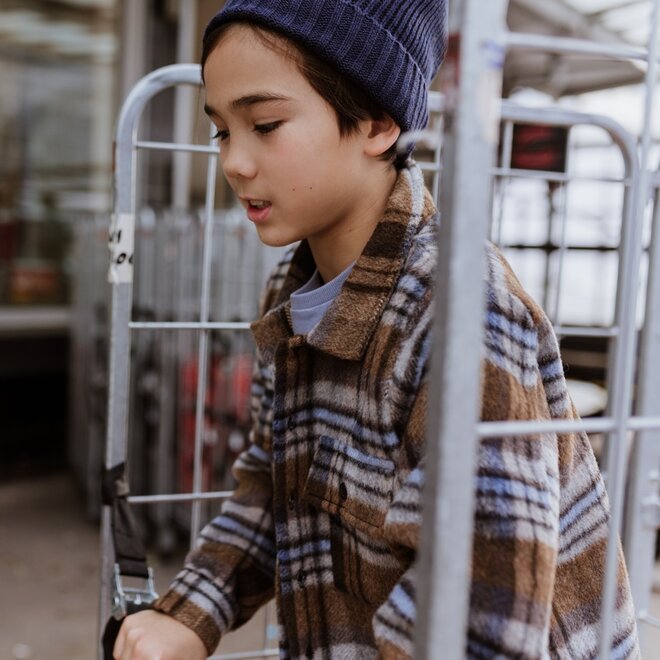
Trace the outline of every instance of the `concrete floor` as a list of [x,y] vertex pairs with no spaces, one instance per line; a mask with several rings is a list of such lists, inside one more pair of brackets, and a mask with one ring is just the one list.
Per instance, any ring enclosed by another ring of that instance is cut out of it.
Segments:
[[[97,525],[88,521],[72,480],[65,473],[45,477],[17,480],[0,486],[0,660],[95,660],[98,595],[99,537]],[[218,651],[224,653],[253,651],[268,646],[267,636],[273,645],[277,635],[272,606],[262,610],[248,625],[224,638]],[[183,561],[183,553],[166,562],[150,556],[150,562],[154,568],[158,591],[163,592]]]
[[[99,537],[97,527],[88,521],[71,479],[65,473],[51,476],[18,480],[0,485],[0,660],[95,660],[97,614]],[[223,652],[253,651],[266,645],[276,634],[272,607],[264,609],[249,625],[224,639],[219,650]],[[163,590],[180,565],[182,556],[165,563],[152,556],[159,590]],[[660,660],[660,631],[648,629],[649,648],[654,650],[644,658]],[[655,574],[653,615],[660,619],[660,563]]]

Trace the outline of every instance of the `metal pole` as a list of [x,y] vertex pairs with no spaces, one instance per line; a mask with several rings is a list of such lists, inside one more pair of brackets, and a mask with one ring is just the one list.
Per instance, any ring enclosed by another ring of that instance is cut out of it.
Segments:
[[149,42],[146,36],[148,32],[149,6],[148,0],[122,0],[120,13],[121,19],[122,50],[119,92],[121,99],[125,99],[133,87],[144,75],[147,71],[147,54],[146,47]]
[[[550,225],[549,240],[551,244],[555,238],[552,234],[552,229],[557,211],[560,213],[559,229],[560,241],[559,253],[553,276],[554,297],[552,306],[548,315],[554,326],[559,326],[562,283],[562,279],[567,248],[566,238],[567,230],[568,182],[561,182],[555,192],[549,184],[549,204],[552,219]],[[571,140],[570,130],[567,142],[566,173],[568,173],[570,168]],[[555,204],[555,197],[559,197],[559,203]],[[549,260],[549,255],[545,257]]]
[[[631,591],[639,620],[644,621],[650,602],[657,530],[654,525],[647,524],[644,513],[644,505],[658,496],[660,484],[660,429],[638,433],[632,448],[624,527],[624,548],[626,556],[635,560],[628,562]],[[660,415],[658,396],[660,389],[660,371],[657,367],[660,360],[660,190],[656,196],[649,261],[648,281],[644,323],[640,343],[638,393],[636,414],[645,416]],[[641,626],[639,632],[641,647],[645,658],[644,630]]]
[[[205,208],[204,213],[204,236],[202,268],[202,282],[200,321],[203,325],[209,322],[209,308],[211,273],[213,224],[214,218],[215,187],[218,154],[209,154],[208,159]],[[200,331],[198,355],[196,412],[193,485],[193,494],[199,494],[202,490],[202,472],[204,419],[208,363],[208,347],[211,330],[205,328]],[[195,500],[192,506],[192,515],[190,535],[190,547],[193,548],[201,526],[201,508],[203,503],[199,500]],[[211,139],[214,133],[212,126],[209,135]]]
[[626,279],[620,284],[619,291],[623,290],[621,332],[612,362],[620,389],[614,393],[611,409],[612,416],[617,420],[617,431],[610,436],[610,443],[615,442],[616,454],[609,466],[609,491],[612,503],[612,514],[609,533],[601,616],[600,657],[605,660],[610,657],[612,632],[617,586],[618,552],[618,537],[622,515],[625,481],[626,459],[627,418],[630,411],[634,373],[636,334],[637,289],[642,248],[642,228],[648,193],[649,171],[649,155],[651,147],[651,131],[655,90],[655,82],[657,78],[658,35],[660,12],[660,0],[654,0],[648,56],[649,65],[646,74],[646,94],[640,170],[638,185],[636,211],[633,217],[633,234],[631,242],[629,267],[625,273]]
[[[649,605],[657,531],[655,526],[646,524],[644,513],[644,503],[658,496],[660,481],[660,430],[639,432],[634,442],[631,458],[624,530],[624,548],[628,557],[635,557],[628,565],[631,589],[639,620],[648,622],[647,609]],[[642,416],[659,415],[658,394],[660,387],[660,371],[657,366],[660,355],[660,189],[656,190],[648,268],[645,315],[640,341],[638,392],[635,414]],[[651,142],[650,97],[657,82],[657,71],[649,73],[651,87],[647,87],[647,111],[645,115],[642,162],[642,168],[649,174],[648,151]],[[658,48],[658,2],[655,3],[649,49]],[[643,651],[647,650],[644,643],[644,629],[640,628],[640,643]],[[647,201],[646,190],[642,189],[642,200]]]
[[446,126],[436,288],[436,307],[431,375],[426,473],[423,497],[423,524],[418,572],[420,577],[417,601],[416,658],[455,660],[465,657],[470,575],[474,491],[473,486],[478,440],[476,430],[479,406],[479,352],[473,349],[482,343],[485,262],[484,249],[490,218],[490,170],[493,165],[499,126],[499,105],[504,50],[496,40],[504,30],[507,1],[452,0],[449,14],[450,38],[460,38],[460,53],[456,68],[461,75],[447,95]]
[[[505,193],[509,186],[511,180],[509,176],[505,176],[496,180],[496,186],[498,203],[496,220],[491,232],[491,239],[500,249],[502,245],[504,214],[504,205]],[[500,167],[503,170],[511,170],[512,166],[514,129],[514,123],[511,121],[504,121],[504,128],[502,138],[502,153]]]
[[[197,11],[198,3],[185,0],[179,0],[178,15],[177,50],[177,62],[182,63],[192,62],[195,58],[195,53],[197,30]],[[178,143],[191,143],[193,139],[194,104],[195,99],[194,90],[188,87],[177,86],[175,93],[174,122],[174,141]],[[192,170],[192,156],[190,152],[173,154],[172,189],[172,204],[174,208],[185,209],[189,207]]]
[[511,49],[535,50],[550,53],[597,58],[622,60],[645,61],[650,58],[646,50],[625,45],[598,43],[581,39],[510,32],[504,36],[506,46]]

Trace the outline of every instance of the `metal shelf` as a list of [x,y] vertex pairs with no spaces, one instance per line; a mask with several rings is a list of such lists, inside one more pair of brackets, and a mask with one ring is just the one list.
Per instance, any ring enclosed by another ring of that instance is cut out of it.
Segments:
[[69,332],[71,324],[71,309],[67,306],[6,307],[0,307],[0,337],[31,334],[40,335],[49,334],[65,334]]

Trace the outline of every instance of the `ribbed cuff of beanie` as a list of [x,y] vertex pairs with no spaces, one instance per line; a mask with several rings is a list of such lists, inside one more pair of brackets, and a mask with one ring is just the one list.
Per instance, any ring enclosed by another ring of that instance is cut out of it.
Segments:
[[[270,0],[241,0],[230,3],[207,24],[206,35],[221,24],[242,19],[272,28],[304,44],[311,50],[335,65],[339,71],[354,81],[406,131],[424,127],[428,120],[427,100],[428,88],[425,76],[414,56],[394,34],[390,27],[396,23],[397,30],[410,30],[410,44],[424,45],[424,31],[436,29],[433,22],[407,21],[407,3],[371,0],[360,4],[352,0]],[[436,3],[429,0],[429,19]],[[415,55],[425,57],[422,51]]]

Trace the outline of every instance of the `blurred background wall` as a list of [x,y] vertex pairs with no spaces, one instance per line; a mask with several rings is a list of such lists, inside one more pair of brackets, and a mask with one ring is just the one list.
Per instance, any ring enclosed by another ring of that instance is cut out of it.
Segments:
[[[148,71],[169,63],[198,60],[200,36],[204,24],[221,3],[195,0],[2,0],[0,7],[0,476],[65,464],[69,398],[70,339],[77,264],[74,251],[76,228],[110,212],[113,131],[120,104],[134,83]],[[153,154],[144,164],[150,185],[142,202],[156,208],[192,205],[203,196],[204,174],[196,175],[204,164],[182,156],[175,162],[167,155]],[[199,94],[193,90],[164,94],[148,111],[142,130],[148,138],[182,139],[208,129],[193,113]],[[179,120],[173,136],[172,114],[176,105]],[[222,185],[219,199],[227,201]]]

